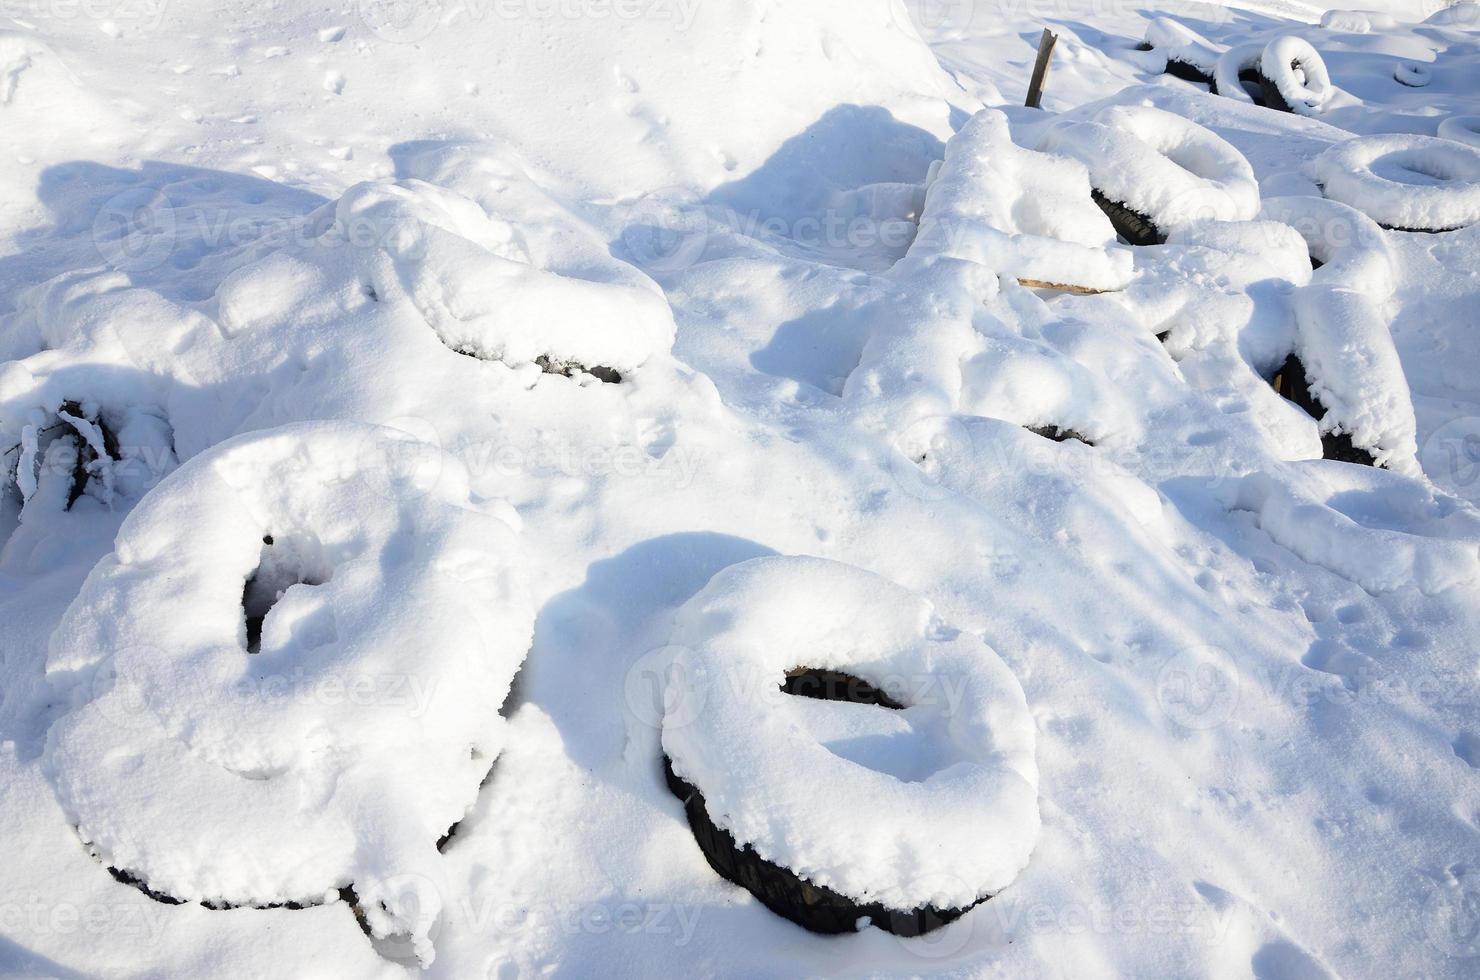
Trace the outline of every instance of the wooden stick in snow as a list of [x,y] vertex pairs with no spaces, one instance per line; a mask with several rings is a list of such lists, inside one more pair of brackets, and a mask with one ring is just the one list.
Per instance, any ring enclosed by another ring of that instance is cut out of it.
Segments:
[[1025,106],[1033,108],[1040,108],[1041,99],[1052,51],[1058,36],[1045,27],[1040,38],[1036,61],[1031,76]]

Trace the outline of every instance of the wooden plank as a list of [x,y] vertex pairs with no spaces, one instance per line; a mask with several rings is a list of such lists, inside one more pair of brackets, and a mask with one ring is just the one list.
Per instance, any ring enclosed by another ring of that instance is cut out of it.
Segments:
[[1033,108],[1041,108],[1041,99],[1052,51],[1058,36],[1045,27],[1040,38],[1036,61],[1031,76],[1025,106]]

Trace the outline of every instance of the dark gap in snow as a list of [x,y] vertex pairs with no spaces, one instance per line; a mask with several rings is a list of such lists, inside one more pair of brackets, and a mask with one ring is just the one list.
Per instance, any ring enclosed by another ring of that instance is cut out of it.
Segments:
[[1188,62],[1179,59],[1168,58],[1164,73],[1191,82],[1211,85],[1214,77],[1209,73]]
[[1268,87],[1273,86],[1257,68],[1250,67],[1239,70],[1238,81],[1257,106],[1267,107],[1266,95]]
[[[618,370],[610,367],[598,365],[589,367],[573,360],[560,360],[547,355],[540,355],[533,360],[543,373],[571,378],[584,374],[589,375],[604,383],[615,384],[622,382],[622,376]],[[457,354],[480,360],[499,360],[486,356],[483,352],[468,346],[449,347]]]
[[[1024,426],[1028,431],[1036,435],[1058,442],[1073,440],[1078,441],[1087,446],[1094,446],[1093,442],[1081,434],[1071,429],[1064,429],[1055,425],[1047,425],[1043,426]],[[1167,335],[1161,334],[1157,339],[1163,339]]]
[[[151,900],[164,905],[180,905],[193,904],[184,900],[152,888],[138,875],[133,872],[110,865],[105,865],[106,871],[118,882],[133,888]],[[241,908],[302,910],[323,904],[323,901],[295,901],[258,904],[225,902],[221,901],[201,900],[195,904],[212,911],[227,911]]]
[[299,584],[319,585],[328,580],[328,575],[319,575],[301,567],[303,558],[296,549],[278,544],[270,533],[262,538],[263,544],[258,567],[244,583],[242,603],[246,628],[247,652],[254,655],[260,651],[263,624],[268,613],[289,587]]
[[1092,198],[1105,214],[1119,237],[1128,244],[1138,246],[1161,244],[1165,243],[1166,237],[1148,217],[1106,197],[1098,188],[1092,188]]
[[906,910],[891,909],[877,903],[859,902],[829,888],[809,882],[788,869],[763,858],[748,845],[741,847],[730,833],[710,820],[701,792],[676,774],[669,759],[664,755],[664,777],[669,790],[683,803],[690,830],[711,868],[723,878],[748,890],[773,912],[810,931],[825,934],[851,933],[857,931],[859,919],[866,917],[876,927],[902,937],[920,936],[953,921],[987,897],[964,908],[942,909],[930,906]]
[[843,672],[819,668],[798,667],[788,671],[780,689],[786,694],[823,700],[847,702],[879,706],[896,710],[904,709],[904,705],[863,679]]
[[[463,817],[451,824],[447,830],[436,842],[436,846],[439,853],[444,853],[448,844],[455,838],[467,819],[467,813]],[[492,779],[497,763],[496,759],[481,779],[479,785],[480,790],[488,785]],[[471,758],[476,761],[485,757],[475,746],[470,749]],[[468,812],[471,813],[471,805]]]
[[[1319,421],[1326,415],[1326,409],[1311,391],[1307,375],[1302,363],[1293,352],[1271,379],[1271,384],[1280,395],[1300,407],[1313,418]],[[1323,432],[1321,436],[1323,458],[1362,465],[1376,465],[1375,457],[1367,450],[1354,446],[1348,433]]]
[[362,287],[362,291],[366,298],[373,302],[379,302],[379,295],[373,284],[365,283]]
[[600,366],[586,367],[574,361],[561,361],[553,359],[546,355],[542,355],[534,360],[544,373],[568,377],[583,373],[589,374],[604,383],[619,383],[622,379],[619,372],[609,367]]
[[155,902],[170,905],[182,905],[186,903],[182,900],[150,888],[143,880],[131,872],[109,865],[105,868],[113,878],[120,883],[134,888]]

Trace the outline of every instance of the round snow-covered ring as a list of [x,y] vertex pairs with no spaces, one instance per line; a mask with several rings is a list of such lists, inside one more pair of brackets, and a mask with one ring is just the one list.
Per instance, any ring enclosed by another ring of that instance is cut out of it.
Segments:
[[[883,928],[910,936],[943,923],[1010,884],[1027,863],[1039,830],[1034,730],[1021,687],[1007,665],[977,638],[939,623],[926,599],[867,570],[812,557],[766,557],[721,570],[676,616],[675,642],[681,649],[663,704],[703,706],[664,719],[662,739],[672,789],[687,800],[691,827],[715,870],[748,889],[775,911],[817,932],[851,931],[864,915]],[[889,739],[853,738],[854,743],[915,742],[908,756],[920,767],[904,779],[868,750],[838,753],[816,731],[860,723],[860,712],[886,712],[866,718],[893,726]],[[802,678],[820,690],[850,686],[863,704],[835,704],[782,693]]]
[[1480,222],[1480,148],[1442,138],[1402,134],[1357,137],[1329,147],[1314,162],[1315,177],[1326,197],[1355,207],[1385,227],[1397,230],[1436,232],[1452,230]]
[[1448,117],[1439,123],[1437,131],[1439,137],[1445,139],[1475,147],[1480,148],[1480,115],[1461,115]]
[[1314,47],[1302,38],[1290,34],[1271,40],[1261,53],[1260,70],[1264,80],[1266,105],[1309,117],[1319,114],[1334,91],[1325,63]]
[[1415,62],[1398,62],[1395,66],[1393,74],[1394,80],[1408,87],[1418,88],[1427,86],[1432,80],[1432,71],[1428,66]]
[[[1108,202],[1130,212],[1150,228],[1146,231],[1131,226],[1129,233],[1150,241],[1164,241],[1167,233],[1201,220],[1242,221],[1252,219],[1259,209],[1259,189],[1250,164],[1238,150],[1206,128],[1175,114],[1149,106],[1111,106],[1099,112],[1091,122],[1072,122],[1049,128],[1038,148],[1078,159],[1088,168],[1093,189]],[[1104,208],[1115,224],[1117,212]]]
[[1243,85],[1246,79],[1262,88],[1265,80],[1261,69],[1265,46],[1255,41],[1231,47],[1222,54],[1214,67],[1214,79],[1212,90],[1215,94],[1253,105],[1256,100]]
[[45,762],[63,809],[102,862],[156,894],[217,905],[314,904],[351,881],[373,934],[424,936],[430,921],[399,922],[385,891],[402,875],[440,876],[436,841],[469,810],[501,744],[499,709],[532,638],[533,612],[521,582],[516,534],[504,504],[474,503],[461,463],[444,458],[436,484],[414,498],[387,496],[373,446],[394,433],[378,426],[320,421],[240,436],[190,460],[146,495],[121,526],[113,553],[98,563],[51,638],[47,675],[73,706],[49,731]]

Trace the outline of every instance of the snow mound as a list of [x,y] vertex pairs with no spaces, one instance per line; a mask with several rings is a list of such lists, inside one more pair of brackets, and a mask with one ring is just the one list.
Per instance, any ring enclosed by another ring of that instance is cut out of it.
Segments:
[[[904,911],[920,907],[963,908],[1006,887],[1026,865],[1039,830],[1034,730],[1021,688],[1009,668],[981,640],[936,621],[929,601],[879,576],[838,562],[805,557],[751,559],[720,572],[678,613],[673,642],[684,648],[665,698],[662,745],[676,774],[702,791],[711,819],[764,858],[844,895]],[[905,706],[899,712],[785,696],[778,690],[797,667],[836,671],[864,680]],[[822,731],[863,733],[881,713],[895,738],[911,740],[928,769],[906,779],[877,767],[879,759],[840,756]]]
[[1212,78],[1223,49],[1181,23],[1168,17],[1153,17],[1148,24],[1144,36],[1145,44],[1164,57],[1163,71],[1181,75],[1192,74],[1195,80],[1208,80]]
[[1446,139],[1414,135],[1395,134],[1359,137],[1332,146],[1313,162],[1313,173],[1327,197],[1357,208],[1384,226],[1401,230],[1432,231],[1452,230],[1480,222],[1480,148]]
[[47,118],[50,125],[67,125],[78,111],[92,111],[97,108],[82,82],[49,45],[29,34],[13,30],[0,30],[0,119],[12,126],[19,123],[15,116],[23,114],[37,120],[46,119],[49,112],[58,111],[67,115]]
[[1331,97],[1334,90],[1325,64],[1319,53],[1308,41],[1294,35],[1285,35],[1271,40],[1262,53],[1260,63],[1261,74],[1271,82],[1290,111],[1303,115],[1318,115]]
[[1396,27],[1396,20],[1391,14],[1370,10],[1356,10],[1332,9],[1324,12],[1321,17],[1319,23],[1322,28],[1333,31],[1357,34],[1369,33],[1375,30],[1388,30]]
[[1480,29],[1480,4],[1472,0],[1460,0],[1437,10],[1423,21],[1426,24],[1474,30]]
[[[531,640],[533,615],[522,588],[516,534],[497,504],[473,505],[459,464],[382,427],[315,422],[234,439],[180,467],[135,508],[50,639],[48,678],[74,702],[47,735],[46,763],[62,806],[101,861],[177,900],[233,904],[318,903],[338,888],[353,886],[368,928],[426,963],[434,956],[428,937],[438,917],[438,838],[467,813],[501,743],[500,705]],[[439,478],[431,490],[402,479],[394,462],[409,453],[419,467],[436,466]]]
[[1114,230],[1102,212],[1093,204],[1087,170],[1080,162],[1024,149],[1013,143],[1004,113],[986,108],[975,115],[947,145],[944,160],[928,186],[918,234],[907,255],[912,261],[942,254],[979,263],[1031,285],[1051,285],[1098,291],[1121,289],[1132,275],[1131,253],[1116,244]]
[[1181,116],[1147,105],[1132,106],[1112,105],[1101,110],[1090,121],[1070,121],[1054,125],[1041,138],[1039,149],[1077,159],[1088,168],[1091,183],[1105,198],[1147,217],[1165,233],[1202,219],[1248,220],[1258,212],[1259,189],[1248,161],[1231,145],[1207,129]]
[[[1435,493],[1432,486],[1378,469],[1327,461],[1312,461],[1247,475],[1229,485],[1226,495],[1229,507],[1253,513],[1261,530],[1305,561],[1325,567],[1375,595],[1412,586],[1429,595],[1480,579],[1480,520],[1472,509],[1454,507],[1454,500]],[[1383,526],[1393,515],[1401,515],[1403,531]],[[1372,521],[1373,514],[1388,515]]]
[[626,392],[653,358],[666,354],[675,334],[672,314],[660,290],[640,272],[610,256],[595,231],[510,170],[500,177],[473,167],[492,158],[470,153],[463,169],[447,164],[465,186],[493,202],[492,215],[474,198],[415,178],[359,184],[311,215],[294,242],[247,258],[221,284],[214,297],[215,323],[202,331],[189,362],[200,383],[177,393],[170,408],[186,456],[214,444],[220,431],[242,431],[316,418],[348,419],[402,426],[400,419],[421,420],[413,430],[426,441],[450,445],[456,427],[476,428],[478,412],[500,413],[499,399],[551,383]]
[[1305,196],[1275,196],[1262,201],[1261,217],[1290,226],[1304,238],[1310,256],[1319,266],[1312,275],[1315,281],[1364,293],[1377,303],[1382,303],[1392,294],[1395,283],[1394,258],[1385,233],[1373,220],[1359,210],[1334,200]]
[[1437,130],[1437,135],[1442,138],[1480,148],[1480,115],[1458,115],[1446,118],[1439,123]]
[[380,268],[385,279],[393,275],[425,318],[451,349],[515,366],[540,361],[627,372],[639,367],[652,353],[669,349],[674,333],[672,314],[659,289],[634,268],[611,257],[597,232],[538,192],[523,174],[512,174],[502,183],[520,188],[501,197],[497,188],[484,188],[484,196],[496,200],[493,214],[459,193],[420,180],[362,184],[350,189],[335,205],[333,234],[352,244],[365,233],[373,234],[390,261]]

